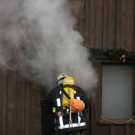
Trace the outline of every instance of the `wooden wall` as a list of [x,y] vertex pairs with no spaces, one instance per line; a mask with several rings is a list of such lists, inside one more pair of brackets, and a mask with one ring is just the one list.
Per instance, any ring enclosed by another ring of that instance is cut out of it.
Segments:
[[[76,5],[74,8],[73,13],[77,20],[77,23],[75,28],[80,31],[81,34],[84,38],[84,45],[88,47],[92,47],[102,49],[120,49],[118,48],[124,49],[128,51],[135,51],[135,1],[133,0],[70,0],[72,4]],[[91,126],[91,130],[89,134],[94,135],[134,135],[135,133],[135,120],[131,123],[125,124],[118,124],[110,123],[110,124],[103,122],[100,116],[102,113],[102,63],[106,61],[100,60],[95,59],[90,61],[94,62],[93,63],[93,65],[97,72],[99,81],[97,86],[94,90],[93,93],[94,93],[91,99],[91,122],[90,120]],[[78,11],[80,12],[76,11],[76,9],[77,3],[82,3],[82,8]],[[133,84],[133,106],[135,105],[135,96],[134,82]],[[133,107],[133,117],[134,115],[134,110],[135,107]],[[113,61],[113,63],[118,63],[118,61]],[[108,63],[112,63],[111,59]],[[135,71],[133,67],[133,74],[134,72]],[[133,78],[133,83],[135,79],[135,78]]]
[[129,51],[135,51],[135,4],[134,0],[69,0],[77,6],[77,3],[82,3],[82,8],[77,12],[74,11],[75,17],[77,18],[78,22],[76,26],[77,28],[85,39],[85,46],[97,48],[110,49],[114,48],[116,49],[120,48],[125,49]]
[[22,77],[21,76],[18,71],[0,71],[0,135],[40,135],[41,131],[41,118],[40,120],[41,115],[40,102],[41,98],[40,93],[41,93],[39,87],[36,85],[31,84],[30,82]]

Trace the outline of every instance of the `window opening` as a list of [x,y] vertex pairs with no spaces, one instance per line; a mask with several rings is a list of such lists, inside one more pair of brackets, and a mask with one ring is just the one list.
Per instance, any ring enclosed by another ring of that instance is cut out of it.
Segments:
[[103,65],[102,68],[102,115],[103,117],[112,118],[127,118],[132,117],[132,66],[121,66],[107,65]]

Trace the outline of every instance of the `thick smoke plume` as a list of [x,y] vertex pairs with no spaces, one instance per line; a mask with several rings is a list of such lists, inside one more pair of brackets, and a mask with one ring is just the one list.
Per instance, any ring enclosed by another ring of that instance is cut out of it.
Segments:
[[1,0],[0,3],[0,65],[1,69],[19,70],[25,77],[28,77],[32,80],[44,85],[49,89],[53,88],[56,84],[56,77],[59,73],[63,72],[71,76],[75,79],[75,84],[78,85],[84,89],[89,90],[94,87],[97,81],[97,77],[91,63],[88,59],[89,55],[86,48],[83,45],[83,39],[79,32],[74,30],[74,26],[76,21],[71,12],[70,5],[67,0]]

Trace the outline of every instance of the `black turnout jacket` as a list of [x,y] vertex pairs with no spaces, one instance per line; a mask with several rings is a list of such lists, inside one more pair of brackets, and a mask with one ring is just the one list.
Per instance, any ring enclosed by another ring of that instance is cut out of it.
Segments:
[[[83,110],[80,116],[80,113],[72,113],[72,120],[73,126],[71,127],[69,127],[69,115],[65,115],[57,117],[57,128],[59,133],[61,133],[73,131],[79,131],[87,129],[86,123],[84,119],[84,114],[83,114],[85,109],[89,108],[90,102],[83,90],[79,87],[75,85],[71,85],[74,89],[74,96],[75,98],[84,102],[85,106],[84,110]],[[62,95],[63,95],[62,93],[63,85],[60,85],[51,90],[47,97],[45,99],[44,97],[43,103],[47,106],[56,107],[56,111],[59,112],[59,111],[63,111],[62,102]]]

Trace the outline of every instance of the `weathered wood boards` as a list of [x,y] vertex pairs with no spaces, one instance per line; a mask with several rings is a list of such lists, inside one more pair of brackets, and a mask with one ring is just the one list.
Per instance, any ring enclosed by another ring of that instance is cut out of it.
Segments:
[[40,116],[41,118],[40,102],[41,98],[40,94],[40,90],[39,87],[32,84],[27,80],[22,77],[21,76],[18,71],[7,71],[5,72],[1,71],[0,74],[0,92],[1,90],[0,99],[0,108],[1,106],[0,113],[0,135],[12,135],[10,134],[17,135],[21,134],[19,135],[41,134],[41,121]]

